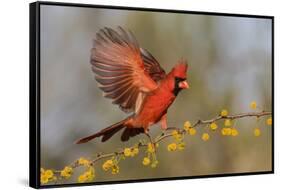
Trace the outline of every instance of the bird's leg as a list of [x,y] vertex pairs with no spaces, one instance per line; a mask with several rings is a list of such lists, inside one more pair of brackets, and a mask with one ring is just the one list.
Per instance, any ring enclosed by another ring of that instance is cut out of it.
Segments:
[[168,127],[167,122],[167,114],[164,114],[161,118],[160,123],[161,121],[161,125],[162,133],[164,133],[166,131],[170,130],[174,130],[177,128],[175,127]]
[[149,134],[149,132],[148,134],[149,130],[150,129],[146,128],[145,131],[146,136],[148,137],[151,145],[152,145],[154,152],[156,152],[156,148],[155,144],[153,140]]
[[162,131],[163,131],[167,130],[168,126],[167,128],[167,114],[164,114],[161,118],[161,127]]
[[165,135],[165,131],[170,129],[168,128],[167,123],[167,114],[165,114],[161,117],[160,122],[160,124],[162,132],[159,136],[156,137],[155,141],[161,137]]
[[149,129],[147,128],[145,128],[144,132],[145,134],[149,139],[152,144],[153,142],[153,141],[150,135],[149,134]]

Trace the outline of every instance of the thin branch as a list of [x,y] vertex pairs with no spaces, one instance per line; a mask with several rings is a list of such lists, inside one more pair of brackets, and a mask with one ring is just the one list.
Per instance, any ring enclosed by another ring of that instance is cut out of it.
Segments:
[[[231,120],[235,120],[247,117],[256,117],[258,118],[269,115],[272,115],[272,112],[268,111],[264,111],[260,112],[254,112],[237,114],[224,116],[219,115],[211,119],[205,120],[198,119],[190,128],[194,128],[203,125],[207,125],[216,122],[220,120],[230,119]],[[150,135],[147,132],[146,134],[149,140],[149,143],[141,142],[139,142],[137,146],[134,147],[136,148],[147,148],[150,143],[154,146],[154,150],[156,151],[156,144],[160,142],[169,137],[173,136],[173,132],[169,132],[167,133],[163,132],[160,136],[159,134],[155,139],[152,139]],[[112,157],[120,155],[124,155],[124,149],[119,151],[104,154],[102,153],[97,154],[95,158],[91,160],[90,161],[90,165],[94,167],[94,164],[100,160],[108,158],[112,158]],[[166,129],[166,131],[177,130],[179,133],[184,134],[188,132],[182,128],[174,127],[170,127]],[[75,168],[80,166],[78,162],[78,160],[77,160],[69,165],[73,168]],[[58,170],[52,170],[56,173],[60,173],[62,171]]]
[[[257,117],[257,118],[265,116],[270,115],[273,113],[268,111],[263,111],[261,112],[257,112],[245,113],[232,115],[222,116],[221,115],[217,116],[214,118],[207,120],[200,120],[200,119],[195,122],[195,124],[193,124],[191,128],[194,128],[200,125],[203,125],[210,124],[217,121],[221,120],[226,119],[234,120],[246,117]],[[154,142],[157,143],[168,137],[172,136],[172,134],[168,133],[170,134],[165,134],[163,135]],[[173,127],[168,129],[178,130],[182,133],[186,133],[186,131],[179,128]]]
[[257,117],[257,118],[268,115],[271,115],[272,113],[268,111],[263,111],[261,112],[260,112],[256,113],[258,112],[247,113],[232,115],[224,116],[220,116],[220,115],[212,119],[206,120],[199,120],[192,126],[195,127],[196,125],[203,124],[210,124],[219,120],[225,119],[229,119],[233,120],[245,117]]
[[[268,111],[267,111],[264,111],[260,112],[244,113],[240,114],[224,116],[220,116],[220,115],[214,118],[207,120],[199,120],[190,128],[198,127],[196,126],[210,124],[217,121],[225,119],[229,119],[234,120],[246,117],[256,117],[258,118],[264,116],[270,115],[273,113]],[[100,155],[98,155],[96,159],[92,160],[92,162],[93,164],[100,160],[105,158],[109,158],[116,155],[120,155],[124,153],[124,151],[119,151],[117,152]],[[150,136],[147,134],[151,143],[155,145],[156,143],[160,142],[166,138],[173,136],[171,133],[165,134],[163,133],[159,138],[154,141],[152,140],[151,136]],[[175,127],[171,127],[166,130],[180,130],[181,133],[185,133],[185,130]],[[145,147],[149,144],[143,143],[139,143],[138,146],[138,148],[143,147]]]
[[[109,158],[114,157],[112,156],[120,155],[124,154],[124,150],[116,152],[113,153],[103,154],[96,155],[98,156],[93,160],[91,161],[92,165],[96,163],[98,161],[102,159]],[[148,145],[144,143],[139,143],[137,147],[139,148],[141,147],[145,147]]]

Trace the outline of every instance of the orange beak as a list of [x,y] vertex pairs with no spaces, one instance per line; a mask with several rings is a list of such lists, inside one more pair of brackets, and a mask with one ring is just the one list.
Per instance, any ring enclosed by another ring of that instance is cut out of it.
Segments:
[[188,85],[187,81],[183,81],[179,83],[179,87],[183,89],[188,89],[189,87],[189,83]]

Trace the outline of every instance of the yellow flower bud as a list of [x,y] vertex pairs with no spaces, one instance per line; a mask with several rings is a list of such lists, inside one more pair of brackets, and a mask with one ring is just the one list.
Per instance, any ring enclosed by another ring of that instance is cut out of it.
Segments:
[[183,150],[185,147],[185,143],[183,142],[182,142],[177,145],[178,150]]
[[190,128],[189,131],[190,136],[191,135],[195,135],[196,133],[196,129],[194,128]]
[[78,182],[80,183],[82,183],[86,182],[87,178],[83,173],[82,176],[81,174],[78,178]]
[[41,174],[40,179],[41,184],[45,184],[48,183],[49,179],[46,175],[42,175]]
[[232,130],[231,128],[231,135],[233,136],[237,136],[239,133],[237,129],[233,128]]
[[232,124],[231,120],[230,119],[226,119],[224,123],[224,124],[226,127],[230,127]]
[[228,111],[225,109],[222,110],[220,115],[224,117],[228,115]]
[[272,125],[272,117],[271,117],[267,119],[266,122],[267,125],[270,126]]
[[143,160],[142,164],[146,166],[150,164],[150,159],[148,157],[144,157]]
[[107,162],[106,160],[102,166],[103,170],[107,171],[108,170],[113,166],[113,161],[111,160],[107,160]]
[[223,127],[225,128],[222,128],[221,132],[223,136],[227,136],[231,135],[232,131],[231,128],[227,127]]
[[208,133],[203,133],[202,137],[201,137],[203,141],[208,141],[210,137]]
[[172,136],[173,136],[175,140],[180,141],[183,139],[182,133],[181,135],[177,130],[175,130],[172,132]]
[[178,131],[177,130],[173,130],[172,133],[173,137],[177,136],[178,135]]
[[119,172],[119,166],[117,165],[113,165],[112,170],[112,174],[118,174]]
[[140,148],[137,147],[133,148],[131,156],[134,156],[138,154],[139,153],[139,149]]
[[66,166],[60,173],[61,176],[65,178],[67,178],[71,177],[71,176],[73,172],[73,168],[68,166]]
[[210,128],[213,130],[216,130],[218,127],[216,123],[214,122],[210,124]]
[[254,136],[259,137],[261,134],[261,132],[259,128],[255,128],[254,131]]
[[256,109],[257,105],[256,101],[252,101],[250,104],[250,108],[252,109]]
[[150,153],[154,153],[155,152],[155,148],[153,144],[152,143],[148,143],[147,147],[147,151]]
[[52,178],[54,174],[52,170],[47,170],[44,172],[46,177],[50,179],[51,178]]
[[176,143],[172,143],[167,146],[168,151],[175,151],[177,148],[177,144]]
[[131,156],[131,149],[129,148],[125,148],[124,151],[124,155],[127,157]]
[[158,161],[156,160],[154,160],[151,165],[151,168],[156,168],[158,164]]
[[82,157],[80,159],[79,157],[78,163],[79,165],[88,166],[90,165],[90,161]]
[[184,124],[184,130],[187,131],[190,129],[191,125],[192,124],[188,121],[187,120]]
[[81,180],[80,178],[82,184],[83,181],[84,182],[88,182],[93,181],[93,180],[95,176],[95,172],[93,167],[90,167],[87,171],[83,172],[85,173],[81,175]]

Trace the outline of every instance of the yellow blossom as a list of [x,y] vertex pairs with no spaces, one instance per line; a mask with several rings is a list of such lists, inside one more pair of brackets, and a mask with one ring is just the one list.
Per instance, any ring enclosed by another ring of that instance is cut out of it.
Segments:
[[222,128],[221,132],[223,136],[227,136],[231,135],[232,130],[230,129],[232,128],[227,127],[223,127],[225,128]]
[[237,129],[233,128],[232,130],[231,128],[231,135],[233,136],[237,136],[239,133]]
[[65,178],[69,178],[71,175],[72,174],[68,173],[64,170],[63,169],[60,173],[61,176]]
[[114,165],[112,160],[107,160],[107,162],[106,160],[102,166],[103,170],[107,171],[108,170]]
[[68,178],[72,175],[73,171],[73,168],[68,166],[66,166],[60,173],[61,176],[67,178]]
[[131,155],[132,156],[134,156],[138,154],[139,153],[139,149],[140,148],[136,147],[134,148],[133,149]]
[[230,119],[226,119],[224,123],[224,124],[226,127],[230,127],[232,124],[231,120]]
[[180,141],[184,140],[183,139],[183,135],[182,134],[178,134],[175,139],[175,140]]
[[176,143],[172,143],[167,146],[168,151],[175,151],[177,148],[177,144]]
[[196,133],[196,129],[194,128],[190,128],[189,131],[190,136],[191,135],[195,135]]
[[184,124],[184,130],[187,131],[190,129],[191,125],[190,121],[186,121]]
[[42,175],[41,174],[40,179],[41,184],[45,184],[48,183],[49,179],[46,175]]
[[86,176],[88,182],[90,182],[94,180],[94,175],[92,173],[88,172],[84,175]]
[[182,142],[177,145],[178,150],[183,150],[185,147],[185,143],[183,142]]
[[203,133],[202,137],[201,137],[203,141],[208,141],[210,137],[208,133]]
[[88,166],[90,165],[90,161],[82,157],[80,159],[79,157],[78,163],[79,165]]
[[116,174],[119,173],[119,166],[117,165],[113,165],[112,170],[112,174]]
[[250,104],[250,108],[252,109],[256,109],[257,108],[257,104],[256,101],[252,101]]
[[146,166],[150,164],[150,159],[148,157],[144,157],[143,160],[142,164]]
[[224,117],[228,115],[228,111],[225,109],[222,110],[220,115]]
[[46,170],[44,173],[45,176],[50,179],[51,178],[52,178],[54,174],[52,170]]
[[222,135],[225,136],[227,134],[226,129],[227,128],[222,128],[221,131]]
[[152,143],[148,143],[147,147],[147,151],[150,153],[154,153],[155,152],[155,148],[153,144]]
[[43,184],[45,184],[49,182],[49,181],[53,181],[56,180],[56,176],[55,178],[53,171],[49,169],[47,170],[42,169],[44,168],[40,168],[40,182]]
[[78,182],[81,183],[93,181],[93,180],[95,176],[95,172],[93,167],[88,167],[90,168],[78,177]]
[[261,135],[261,132],[259,128],[255,128],[254,131],[254,136],[258,137],[259,136]]
[[156,160],[155,159],[151,165],[151,168],[156,168],[158,164],[158,161]]
[[183,139],[182,133],[181,135],[177,130],[175,130],[172,132],[172,136],[173,136],[175,140],[180,141]]
[[94,179],[95,175],[95,171],[93,167],[90,167],[84,174],[87,179],[87,181],[92,181]]
[[272,117],[271,117],[266,120],[266,124],[270,126],[272,125]]
[[125,148],[124,151],[124,155],[127,157],[131,156],[131,149],[129,148]]
[[80,183],[82,183],[86,182],[87,178],[86,175],[83,174],[78,177],[78,182]]
[[210,127],[212,130],[216,130],[218,127],[216,123],[214,122],[213,121],[210,125]]
[[173,130],[172,133],[172,134],[174,138],[177,134],[178,136],[178,131],[177,130]]

